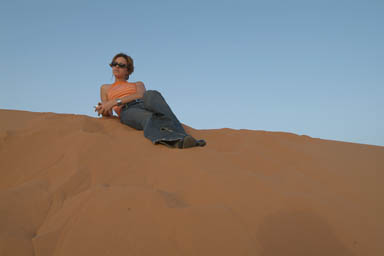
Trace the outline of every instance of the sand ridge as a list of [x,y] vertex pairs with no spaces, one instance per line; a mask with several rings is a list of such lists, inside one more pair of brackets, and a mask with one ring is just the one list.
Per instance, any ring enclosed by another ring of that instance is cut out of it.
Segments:
[[122,124],[115,118],[95,118],[82,115],[32,112],[0,109],[0,255],[64,256],[69,255],[301,255],[384,255],[384,247],[382,243],[384,224],[383,189],[384,147],[319,139],[289,133],[246,130],[222,129],[200,130],[184,125],[186,131],[195,137],[205,139],[208,146],[179,150],[153,144],[138,131]]

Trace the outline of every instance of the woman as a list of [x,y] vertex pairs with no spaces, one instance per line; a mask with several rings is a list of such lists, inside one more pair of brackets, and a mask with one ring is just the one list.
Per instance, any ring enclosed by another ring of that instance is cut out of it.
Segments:
[[169,147],[176,148],[187,148],[197,146],[206,146],[205,140],[195,140],[192,136],[187,134],[181,124],[159,92],[155,90],[147,90],[142,82],[128,82],[129,75],[133,73],[134,69],[133,61],[131,57],[123,53],[119,53],[113,57],[111,65],[112,71],[116,81],[112,84],[105,84],[101,86],[101,100],[95,108],[99,115],[106,116],[113,116],[113,109],[118,116],[120,122],[138,130],[144,130],[144,136],[152,141],[153,144],[163,144]]

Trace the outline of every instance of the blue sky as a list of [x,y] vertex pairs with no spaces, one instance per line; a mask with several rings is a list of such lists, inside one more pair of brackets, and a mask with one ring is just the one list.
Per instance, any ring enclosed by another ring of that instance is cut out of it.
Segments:
[[227,128],[290,132],[318,138],[384,146],[384,4],[382,0],[317,0],[292,0],[246,1],[242,0],[202,1],[167,0],[163,1],[15,1],[0,2],[0,90],[0,108],[45,112],[81,114],[98,118],[92,107],[100,100],[100,85],[114,82],[109,64],[114,55],[120,52],[128,53],[134,60],[135,70],[128,81],[143,81],[146,88],[160,91],[181,122],[197,129]]

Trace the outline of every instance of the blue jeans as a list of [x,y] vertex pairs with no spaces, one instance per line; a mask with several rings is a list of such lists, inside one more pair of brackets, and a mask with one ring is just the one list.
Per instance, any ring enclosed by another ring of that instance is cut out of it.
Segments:
[[144,136],[153,142],[153,144],[159,144],[172,145],[172,143],[183,139],[187,134],[179,121],[170,108],[161,94],[161,93],[155,90],[149,90],[144,93],[142,100],[132,104],[123,106],[120,115],[120,122],[138,130],[144,130]]

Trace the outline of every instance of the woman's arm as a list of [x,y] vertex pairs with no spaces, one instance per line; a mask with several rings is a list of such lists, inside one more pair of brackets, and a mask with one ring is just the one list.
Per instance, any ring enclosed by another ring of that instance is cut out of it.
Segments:
[[106,84],[105,84],[101,86],[100,89],[100,93],[101,101],[103,102],[108,101],[107,92],[108,88]]
[[[109,85],[105,84],[100,87],[100,96],[101,100],[103,103],[108,101],[108,97],[107,94],[109,87]],[[110,111],[106,114],[102,114],[102,116],[113,116],[113,113],[111,108]]]

